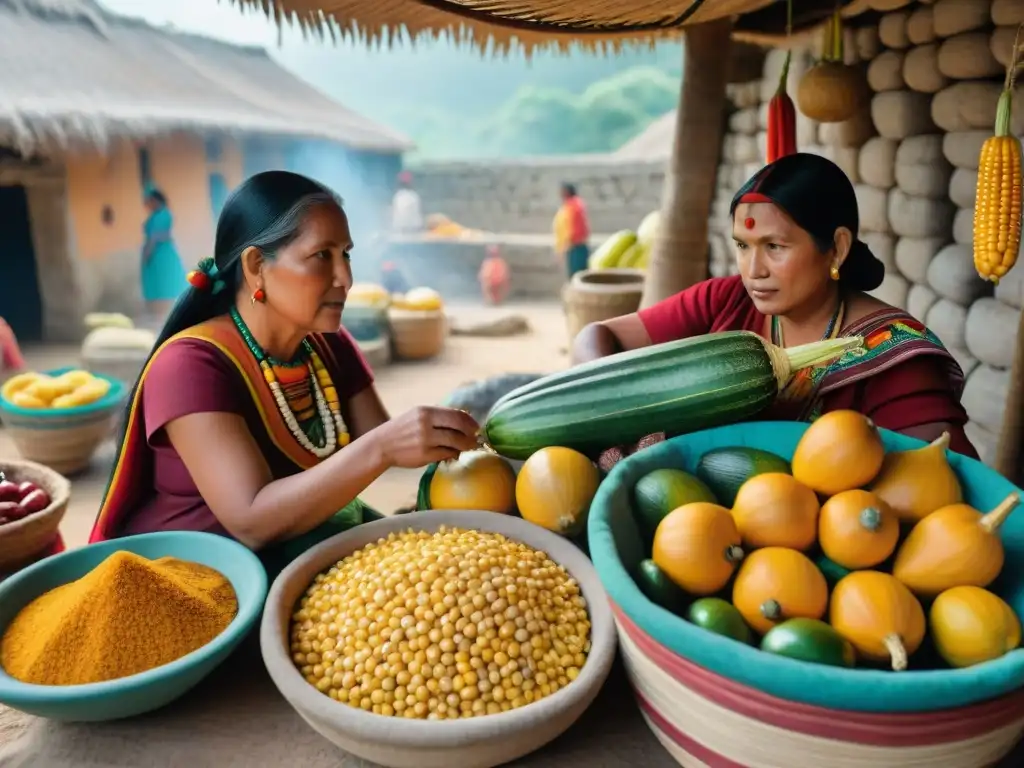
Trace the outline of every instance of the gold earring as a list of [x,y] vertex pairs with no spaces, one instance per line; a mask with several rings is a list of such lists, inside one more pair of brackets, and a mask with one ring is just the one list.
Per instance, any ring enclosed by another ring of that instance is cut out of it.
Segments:
[[840,271],[837,265],[833,264],[830,269],[830,276],[833,281],[838,281],[840,278]]

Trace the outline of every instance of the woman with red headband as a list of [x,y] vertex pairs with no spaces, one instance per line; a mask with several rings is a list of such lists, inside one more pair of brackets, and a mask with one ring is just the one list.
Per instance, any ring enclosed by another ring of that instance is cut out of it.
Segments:
[[740,330],[756,332],[779,346],[793,346],[832,337],[859,335],[865,339],[866,354],[849,355],[794,379],[764,418],[809,421],[831,410],[854,409],[870,417],[878,426],[930,441],[949,431],[952,450],[973,457],[978,455],[963,431],[967,418],[960,401],[964,378],[962,370],[938,338],[919,321],[867,294],[881,286],[885,267],[858,238],[859,214],[853,186],[839,166],[817,155],[800,153],[786,156],[760,170],[735,195],[730,210],[739,276],[709,279],[640,312],[585,327],[576,338],[573,353],[577,363],[622,351],[713,332]]
[[213,256],[188,275],[189,288],[179,298],[132,393],[112,476],[90,541],[155,531],[176,530],[204,531],[232,537],[254,549],[295,554],[312,542],[364,517],[358,496],[389,467],[422,467],[475,447],[478,425],[467,413],[447,408],[421,407],[391,419],[374,388],[372,374],[351,336],[338,328],[352,277],[349,259],[353,245],[348,221],[340,202],[330,190],[303,176],[283,171],[271,171],[251,176],[230,195],[218,220]]

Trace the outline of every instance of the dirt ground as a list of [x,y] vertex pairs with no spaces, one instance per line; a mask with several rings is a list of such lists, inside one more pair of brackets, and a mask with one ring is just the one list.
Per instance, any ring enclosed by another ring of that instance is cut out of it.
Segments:
[[[563,368],[569,363],[566,353],[567,333],[561,306],[552,303],[542,304],[511,304],[498,309],[463,306],[449,307],[450,316],[461,323],[490,319],[513,313],[525,316],[531,327],[526,334],[503,338],[450,336],[443,354],[434,360],[422,362],[393,363],[376,372],[376,385],[389,411],[395,415],[418,405],[438,403],[455,388],[470,381],[510,372],[548,372]],[[113,443],[109,442],[100,448],[87,472],[73,478],[72,500],[61,527],[62,533],[69,547],[85,544],[99,506],[113,456]],[[382,512],[388,513],[413,501],[420,472],[394,469],[389,471],[368,488],[363,497],[366,502]],[[24,350],[31,369],[45,370],[77,363],[78,349],[70,347],[41,347]],[[18,456],[5,430],[0,429],[0,458]]]

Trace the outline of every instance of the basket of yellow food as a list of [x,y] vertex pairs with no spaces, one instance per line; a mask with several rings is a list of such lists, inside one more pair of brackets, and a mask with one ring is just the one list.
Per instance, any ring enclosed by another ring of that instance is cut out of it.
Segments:
[[573,544],[553,533],[509,514],[449,509],[388,518],[361,526],[321,543],[290,564],[272,584],[261,625],[261,648],[269,674],[285,698],[316,731],[354,756],[391,768],[491,768],[532,752],[562,733],[587,709],[607,677],[615,655],[614,626],[607,599],[590,562]]
[[434,289],[420,287],[413,289],[406,293],[393,295],[388,315],[395,354],[399,359],[417,360],[435,357],[443,350],[448,331],[448,326],[442,298]]
[[114,378],[77,369],[65,368],[44,373],[28,372],[11,377],[0,389],[0,416],[22,458],[50,467],[61,474],[71,474],[86,469],[100,443],[110,435],[113,423],[125,397],[125,385]]
[[56,543],[60,523],[67,509],[71,491],[69,481],[50,468],[28,461],[0,459],[0,574],[11,572],[42,555]]
[[993,766],[1011,751],[1024,730],[1024,650],[1019,649],[1024,598],[1024,492],[980,463],[948,451],[948,434],[929,444],[877,428],[860,413],[836,410],[811,423],[748,423],[684,435],[640,451],[617,464],[602,484],[593,503],[588,530],[591,556],[611,601],[628,673],[644,717],[659,740],[681,765],[783,765],[794,768],[943,765],[954,768]]

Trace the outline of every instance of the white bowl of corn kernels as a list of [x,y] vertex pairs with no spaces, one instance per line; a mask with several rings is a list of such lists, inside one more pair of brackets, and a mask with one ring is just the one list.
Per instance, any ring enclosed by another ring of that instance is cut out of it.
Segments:
[[611,668],[617,646],[609,602],[589,559],[571,542],[519,518],[489,512],[436,510],[374,521],[329,539],[300,556],[281,573],[270,589],[261,626],[262,653],[269,674],[284,697],[312,728],[351,755],[391,768],[492,768],[537,750],[564,732],[593,703]]

